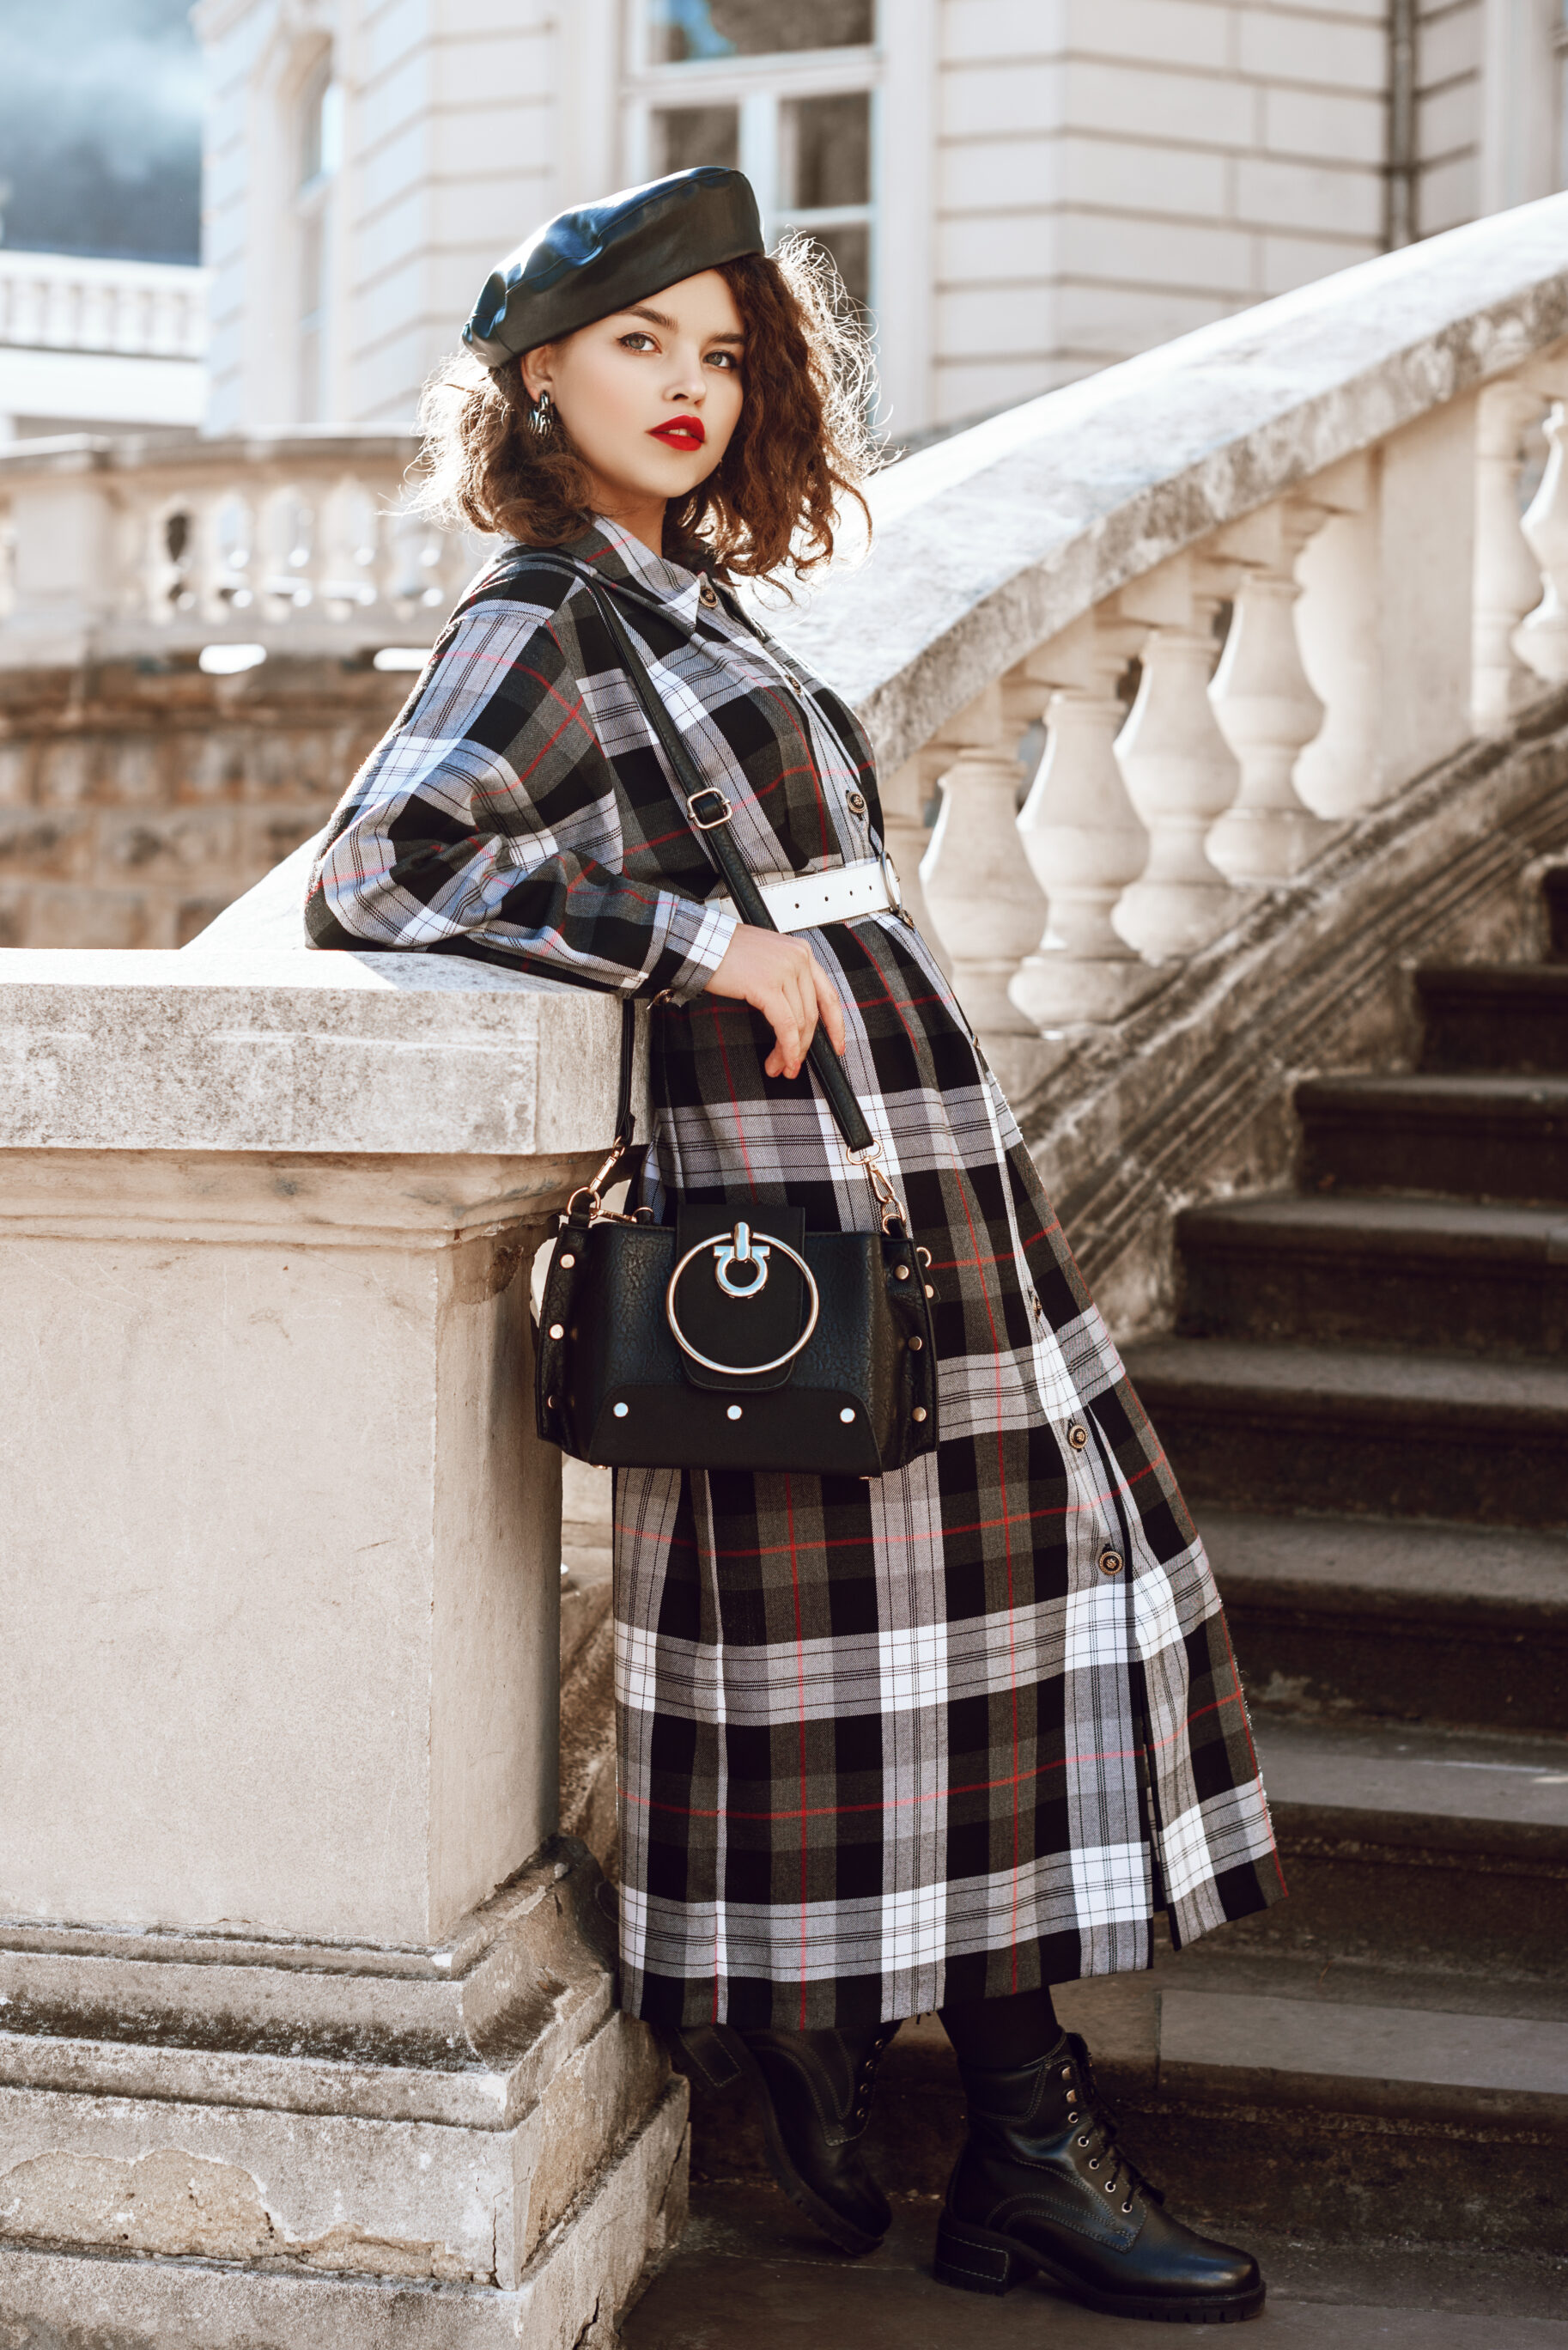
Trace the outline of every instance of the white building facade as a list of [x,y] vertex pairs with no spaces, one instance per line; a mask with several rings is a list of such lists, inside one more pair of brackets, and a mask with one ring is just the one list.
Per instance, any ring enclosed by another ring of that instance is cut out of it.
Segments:
[[202,0],[193,17],[210,61],[204,240],[213,284],[209,431],[405,421],[494,261],[556,210],[691,161],[738,161],[757,184],[771,230],[798,224],[823,237],[875,316],[890,428],[909,435],[1007,405],[1397,244],[1552,190],[1564,181],[1562,0]]

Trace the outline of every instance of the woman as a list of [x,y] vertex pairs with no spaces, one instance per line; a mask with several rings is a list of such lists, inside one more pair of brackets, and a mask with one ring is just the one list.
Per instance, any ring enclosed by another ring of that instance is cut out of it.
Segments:
[[785,936],[741,923],[684,809],[588,586],[612,598],[759,877],[831,876],[881,854],[874,755],[852,712],[749,619],[729,582],[827,561],[837,501],[857,497],[866,400],[857,348],[804,246],[766,257],[752,190],[739,172],[702,167],[552,222],[489,280],[464,336],[471,356],[427,410],[433,505],[509,541],[463,595],[407,706],[339,807],[310,887],[307,927],[316,945],[449,951],[652,1001],[655,1211],[735,1197],[801,1206],[814,1229],[870,1226],[870,1191],[845,1159],[804,1058],[819,1021],[841,1055],[931,1261],[941,1440],[936,1452],[878,1480],[646,1471],[618,1477],[615,1567],[621,1814],[623,2003],[663,2030],[700,2086],[743,2078],[759,2098],[780,2182],[845,2251],[870,2250],[889,2212],[858,2151],[879,2056],[903,2017],[937,2008],[957,2050],[971,2119],[940,2229],[938,2275],[992,2293],[1037,2270],[1094,2307],[1187,2321],[1254,2314],[1264,2290],[1251,2258],[1180,2227],[1117,2151],[1081,2043],[1056,2022],[1051,1983],[1150,1965],[1154,1913],[1164,1908],[1179,1944],[1282,1891],[1242,1700],[1202,1547],[1052,1214],[1015,1124],[929,947],[891,906]]

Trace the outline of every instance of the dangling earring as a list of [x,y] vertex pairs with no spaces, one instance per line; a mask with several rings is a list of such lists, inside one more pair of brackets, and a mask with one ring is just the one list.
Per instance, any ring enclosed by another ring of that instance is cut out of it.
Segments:
[[552,399],[548,390],[541,391],[533,411],[531,421],[532,428],[536,437],[542,440],[547,437],[553,430],[554,418]]

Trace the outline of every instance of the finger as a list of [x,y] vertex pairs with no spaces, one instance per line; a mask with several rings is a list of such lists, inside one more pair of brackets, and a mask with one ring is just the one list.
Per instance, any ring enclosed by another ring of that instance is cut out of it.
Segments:
[[767,1007],[766,1014],[774,1031],[776,1055],[782,1066],[770,1073],[793,1078],[798,1072],[805,1047],[801,1037],[798,1007],[782,990]]
[[840,997],[820,965],[814,961],[813,971],[818,1014],[836,1053],[842,1057],[846,1050],[846,1028],[844,1008]]
[[808,962],[799,977],[800,1001],[800,1054],[803,1064],[807,1055],[817,1028],[819,1014],[818,996],[813,975],[815,966]]

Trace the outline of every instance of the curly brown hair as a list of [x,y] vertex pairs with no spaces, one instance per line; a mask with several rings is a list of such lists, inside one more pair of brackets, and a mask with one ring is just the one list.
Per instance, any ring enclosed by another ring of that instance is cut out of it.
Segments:
[[[719,467],[684,500],[670,502],[667,543],[692,545],[726,575],[761,577],[788,569],[802,576],[832,559],[839,501],[852,499],[870,523],[860,484],[877,461],[871,429],[872,372],[868,338],[826,249],[797,234],[785,238],[773,256],[750,255],[722,265],[745,329],[744,394],[740,418]],[[414,507],[441,524],[543,546],[561,546],[587,527],[592,511],[587,477],[558,417],[547,437],[535,433],[519,358],[492,371],[465,350],[438,369],[421,400],[422,447]]]

